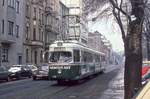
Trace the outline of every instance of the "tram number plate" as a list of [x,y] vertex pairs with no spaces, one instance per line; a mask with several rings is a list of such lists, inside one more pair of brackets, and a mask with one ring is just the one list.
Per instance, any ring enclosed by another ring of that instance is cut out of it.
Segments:
[[70,69],[70,66],[50,66],[50,69]]

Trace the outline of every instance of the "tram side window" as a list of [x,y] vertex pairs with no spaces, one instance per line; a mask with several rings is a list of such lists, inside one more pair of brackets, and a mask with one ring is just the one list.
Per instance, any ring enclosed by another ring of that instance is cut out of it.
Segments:
[[100,62],[100,56],[99,55],[95,55],[95,62]]
[[87,52],[83,51],[81,51],[82,57],[82,62],[87,62],[88,60],[87,61],[88,56],[87,58]]
[[81,61],[84,62],[88,63],[93,62],[93,54],[89,52],[83,51],[81,51],[81,55],[82,57]]
[[103,56],[101,58],[103,63],[105,61],[105,57]]
[[80,51],[78,50],[74,50],[74,62],[80,62]]
[[87,62],[93,62],[93,57],[92,53],[87,52]]

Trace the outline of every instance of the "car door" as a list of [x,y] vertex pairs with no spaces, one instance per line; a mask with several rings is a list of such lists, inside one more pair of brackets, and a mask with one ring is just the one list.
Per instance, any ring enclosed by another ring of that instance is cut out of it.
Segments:
[[31,76],[32,72],[30,68],[27,66],[25,66],[24,69],[24,76],[25,76],[28,77],[26,76]]
[[24,66],[22,66],[21,69],[21,76],[26,77],[28,73],[27,72],[27,68]]
[[6,68],[2,67],[0,67],[0,79],[4,79],[7,78],[8,74],[8,72]]

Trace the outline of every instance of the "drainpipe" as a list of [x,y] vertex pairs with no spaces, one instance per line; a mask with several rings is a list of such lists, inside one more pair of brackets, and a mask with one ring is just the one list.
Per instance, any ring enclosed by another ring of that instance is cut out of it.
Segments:
[[1,43],[0,41],[0,67],[2,62],[1,53],[1,45],[2,47]]

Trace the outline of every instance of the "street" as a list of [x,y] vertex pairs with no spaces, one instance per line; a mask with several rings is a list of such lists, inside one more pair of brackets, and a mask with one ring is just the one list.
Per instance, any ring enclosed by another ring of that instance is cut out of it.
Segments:
[[[105,73],[97,76],[92,77],[91,79],[85,80],[78,84],[72,85],[64,84],[66,85],[57,85],[57,82],[53,81],[49,81],[43,80],[34,81],[31,79],[26,79],[15,81],[3,83],[0,84],[0,99],[111,99],[109,98],[113,96],[108,97],[109,91],[110,83],[114,82],[114,78],[117,77],[118,73],[119,73],[120,67],[116,66],[116,67],[114,66],[110,68],[112,69],[107,69]],[[110,98],[113,99],[120,99],[118,98]],[[116,92],[118,90],[114,88]]]

